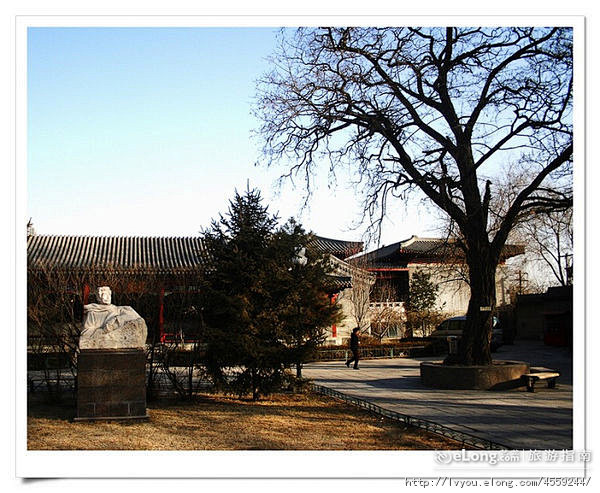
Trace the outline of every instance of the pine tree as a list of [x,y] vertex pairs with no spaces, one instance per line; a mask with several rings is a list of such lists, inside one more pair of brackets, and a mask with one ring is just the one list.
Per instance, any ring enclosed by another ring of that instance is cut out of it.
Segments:
[[301,364],[320,341],[323,325],[334,319],[337,308],[330,306],[326,294],[327,273],[324,261],[317,259],[303,267],[296,262],[298,250],[307,244],[309,237],[293,221],[278,229],[278,218],[269,214],[257,190],[248,190],[242,197],[237,191],[226,215],[214,222],[205,234],[205,242],[212,258],[204,291],[205,318],[207,325],[207,369],[217,387],[243,395],[249,392],[254,400],[279,388],[283,382],[285,367],[293,363]]
[[411,277],[409,291],[409,297],[407,305],[409,324],[419,327],[423,331],[433,314],[439,290],[439,286],[431,280],[431,274],[425,271],[420,271],[416,270]]
[[340,321],[342,309],[332,301],[331,295],[335,289],[332,285],[332,267],[326,255],[320,253],[310,247],[313,236],[305,233],[303,229],[293,221],[289,221],[279,238],[284,250],[294,249],[305,256],[297,256],[288,270],[289,274],[286,284],[286,294],[280,315],[284,323],[286,339],[289,350],[288,361],[296,366],[296,378],[302,378],[302,364],[315,355],[318,345],[324,342],[326,336],[324,328]]

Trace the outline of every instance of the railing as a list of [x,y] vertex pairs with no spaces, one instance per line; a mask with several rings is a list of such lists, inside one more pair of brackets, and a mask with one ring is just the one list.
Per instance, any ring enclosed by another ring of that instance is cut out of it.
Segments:
[[[375,347],[364,346],[360,348],[360,355],[361,359],[391,358],[414,357],[424,355],[427,345],[411,345],[409,346],[373,346]],[[351,353],[350,349],[345,346],[340,348],[335,348],[317,349],[316,361],[327,361],[347,359]]]
[[50,376],[46,375],[41,371],[28,371],[27,378],[27,382],[28,392],[45,392],[49,390],[49,387],[56,391],[74,391],[76,387],[76,377],[72,374],[70,372],[60,371],[60,375],[56,373]]
[[368,401],[316,384],[311,384],[311,390],[351,404],[375,414],[381,416],[421,429],[446,437],[461,443],[463,447],[470,446],[478,449],[501,450],[510,450],[511,448],[496,442],[478,437],[470,434],[458,431],[443,425],[419,418],[383,408]]
[[[394,358],[413,357],[432,355],[431,347],[427,344],[402,345],[360,346],[360,359]],[[188,343],[182,343],[174,347],[168,348],[168,345],[162,346],[169,349],[165,354],[161,354],[161,346],[158,346],[154,356],[156,360],[167,357],[169,358],[169,363],[176,366],[186,366],[190,364],[190,357],[202,359],[205,353],[203,346],[199,347],[199,354],[193,354],[194,344]],[[28,353],[28,370],[56,369],[67,369],[70,365],[68,358],[64,353],[53,352],[40,354]],[[314,361],[330,361],[348,359],[352,351],[346,346],[318,349]]]
[[373,309],[380,308],[400,308],[400,310],[398,311],[404,312],[405,310],[403,301],[375,301],[369,303],[369,308]]

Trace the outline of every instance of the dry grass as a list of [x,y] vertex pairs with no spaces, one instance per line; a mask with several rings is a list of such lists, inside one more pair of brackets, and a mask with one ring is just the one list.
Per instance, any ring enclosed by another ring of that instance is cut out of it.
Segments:
[[460,443],[414,428],[404,426],[387,419],[376,417],[364,411],[326,397],[314,394],[296,394],[292,395],[275,395],[266,400],[256,402],[215,395],[204,395],[195,402],[188,404],[162,402],[149,405],[148,413],[151,418],[147,421],[126,421],[72,422],[74,407],[31,403],[28,412],[28,449],[33,450],[372,450],[461,449]]

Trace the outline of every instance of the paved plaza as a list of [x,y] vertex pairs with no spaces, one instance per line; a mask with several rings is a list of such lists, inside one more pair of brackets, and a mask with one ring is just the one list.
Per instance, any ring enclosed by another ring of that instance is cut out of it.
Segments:
[[527,392],[524,387],[507,391],[441,390],[424,387],[420,381],[419,364],[423,361],[432,361],[441,358],[405,358],[362,360],[358,371],[346,368],[342,361],[312,363],[307,365],[303,371],[304,376],[313,379],[315,383],[373,403],[390,410],[427,420],[516,449],[572,449],[572,356],[566,348],[551,348],[539,343],[518,341],[515,345],[501,347],[492,357],[496,359],[528,361],[532,366],[542,366],[558,370],[561,374],[556,389],[547,389],[545,383],[538,383],[535,393]]

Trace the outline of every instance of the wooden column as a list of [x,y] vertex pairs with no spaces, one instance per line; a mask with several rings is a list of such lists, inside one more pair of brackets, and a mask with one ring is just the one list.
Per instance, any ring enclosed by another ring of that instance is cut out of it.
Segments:
[[83,306],[87,305],[89,302],[90,287],[88,284],[84,284],[82,292],[82,317],[83,315]]
[[[332,305],[336,302],[338,295],[338,293],[334,293],[336,294],[332,294],[329,296],[330,300],[330,304],[332,304]],[[333,324],[332,327],[332,338],[336,338],[337,336],[337,329],[336,324]]]
[[165,342],[166,336],[164,329],[164,298],[165,290],[164,286],[161,286],[159,292],[159,307],[158,320],[159,338],[161,343]]

